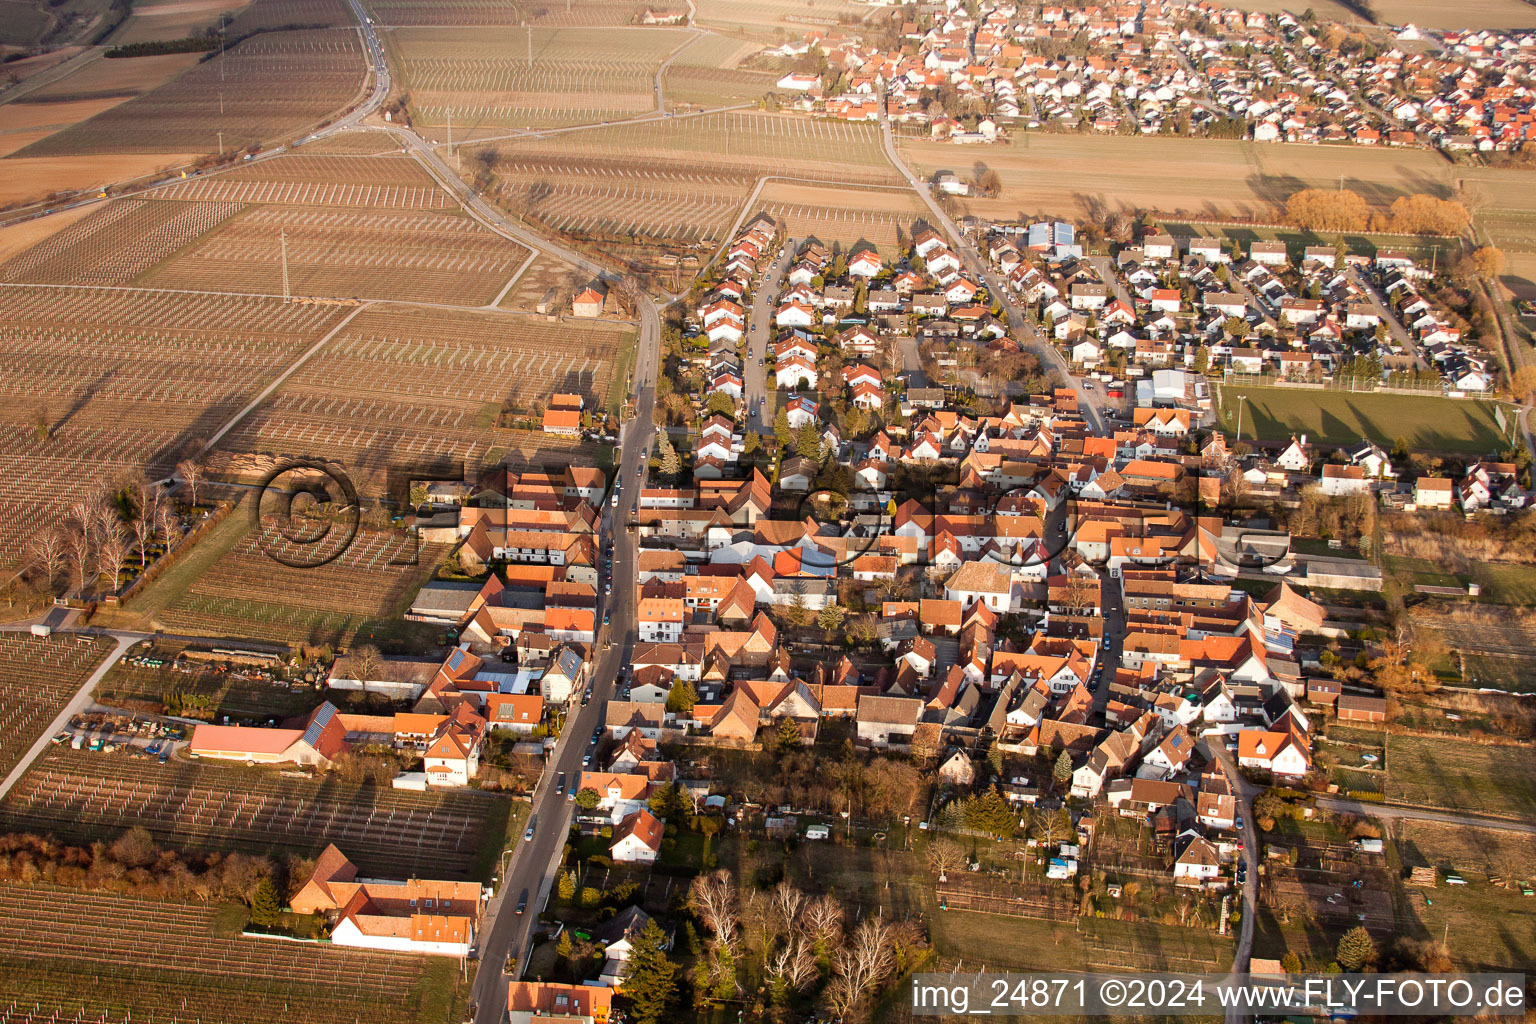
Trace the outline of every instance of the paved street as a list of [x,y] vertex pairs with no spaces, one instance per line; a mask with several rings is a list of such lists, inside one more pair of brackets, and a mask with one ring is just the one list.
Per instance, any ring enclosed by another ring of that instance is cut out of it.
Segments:
[[747,407],[747,427],[764,434],[772,429],[772,419],[763,417],[767,407],[762,403],[767,391],[765,359],[767,350],[774,336],[773,313],[782,282],[801,243],[800,239],[785,239],[780,255],[764,274],[754,293],[749,316],[748,342],[743,371],[744,396]]
[[1099,434],[1106,434],[1102,400],[1096,391],[1085,389],[1083,382],[1072,376],[1066,360],[1051,341],[1040,336],[1014,301],[1000,277],[992,272],[985,261],[934,199],[927,185],[918,179],[901,158],[896,148],[889,120],[881,114],[882,140],[888,159],[906,179],[928,209],[935,227],[947,235],[970,273],[986,286],[990,295],[1002,305],[1015,338],[1040,361],[1043,374],[1077,391],[1080,409],[1091,430]]

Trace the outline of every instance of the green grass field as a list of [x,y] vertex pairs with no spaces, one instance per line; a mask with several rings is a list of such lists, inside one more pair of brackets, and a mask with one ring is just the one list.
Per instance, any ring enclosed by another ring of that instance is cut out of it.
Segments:
[[1393,736],[1388,745],[1388,775],[1385,795],[1394,802],[1453,808],[1469,812],[1536,818],[1536,760],[1527,748],[1512,746],[1487,746],[1459,740],[1411,736]]
[[[1436,395],[1407,395],[1226,385],[1217,385],[1219,422],[1223,431],[1233,437],[1241,404],[1243,438],[1282,442],[1294,434],[1307,433],[1309,442],[1336,445],[1358,443],[1363,436],[1388,448],[1401,437],[1414,449],[1452,454],[1477,454],[1502,449],[1503,437],[1494,419],[1494,403],[1446,398]],[[1248,396],[1244,404],[1236,400],[1238,394]]]

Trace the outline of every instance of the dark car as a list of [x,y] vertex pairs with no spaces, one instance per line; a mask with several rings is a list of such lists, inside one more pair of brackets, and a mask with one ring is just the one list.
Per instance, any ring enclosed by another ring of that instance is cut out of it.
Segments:
[[523,914],[527,908],[529,896],[529,890],[525,888],[522,891],[515,912],[518,914]]

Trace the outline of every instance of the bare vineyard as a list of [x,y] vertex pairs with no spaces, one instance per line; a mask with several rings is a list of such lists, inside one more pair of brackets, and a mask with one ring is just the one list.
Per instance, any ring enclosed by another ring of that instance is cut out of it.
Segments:
[[86,753],[56,747],[19,782],[0,807],[0,824],[5,830],[50,833],[74,842],[114,836],[132,826],[144,826],[162,843],[181,849],[210,850],[239,849],[254,853],[289,852],[308,856],[335,842],[366,874],[375,877],[469,877],[496,798],[471,791],[420,793],[370,785],[356,786],[332,781],[286,778],[270,770],[201,762],[157,764],[116,754]]
[[360,1018],[389,1023],[415,1021],[414,993],[426,964],[422,957],[221,936],[218,907],[38,887],[0,886],[0,971],[9,979],[0,1001],[0,1022],[27,1022],[126,1019],[233,1024],[259,1020],[273,1024],[352,1024]]
[[798,176],[838,183],[902,184],[884,154],[876,125],[815,120],[801,116],[738,111],[730,111],[683,119],[668,119],[616,125],[551,138],[496,142],[496,151],[501,160],[560,161],[596,168],[644,169],[653,172],[680,172],[723,177],[745,176],[753,182],[765,175]]
[[241,210],[241,205],[229,202],[173,203],[131,199],[117,201],[15,256],[0,267],[0,280],[66,284],[113,285],[125,284]]
[[846,246],[861,241],[875,245],[885,253],[894,255],[901,249],[900,238],[904,232],[908,237],[919,212],[905,198],[891,196],[892,210],[863,210],[790,202],[763,202],[761,209],[785,227],[786,233],[796,237],[814,237],[827,244],[838,242]]
[[156,191],[154,195],[183,200],[281,204],[311,206],[353,206],[376,210],[440,210],[457,208],[457,203],[411,159],[393,154],[372,156],[311,155],[306,148],[304,155],[290,154],[277,159],[189,179]]
[[148,274],[144,283],[165,287],[282,294],[282,247],[286,246],[290,293],[328,297],[381,297],[479,306],[492,300],[529,254],[526,250],[457,212],[257,206],[205,238]]
[[[124,470],[149,467],[152,472],[165,472],[192,440],[209,436],[302,349],[344,314],[337,308],[222,295],[181,295],[147,291],[37,286],[0,286],[8,316],[0,326],[0,562],[13,563],[27,536],[53,524],[68,501],[94,492]],[[39,416],[47,426],[46,436],[37,429]]]
[[348,29],[270,33],[248,39],[221,56],[194,66],[171,82],[27,146],[15,155],[32,157],[119,153],[162,153],[195,154],[219,152],[221,131],[224,150],[231,151],[303,130],[346,104],[358,92],[365,67],[356,31]]
[[0,635],[0,748],[0,778],[11,771],[43,730],[76,693],[111,649],[110,641],[77,642],[72,636],[42,639],[16,634]]
[[270,31],[293,25],[343,27],[355,24],[349,5],[345,0],[254,0],[234,17],[229,27],[231,37],[258,30]]
[[570,3],[526,0],[369,0],[367,6],[378,23],[396,26],[515,26],[526,23],[544,26],[616,26],[630,24],[645,6],[632,0],[574,0]]
[[[416,544],[413,538],[387,530],[359,528],[355,535],[340,526],[315,531],[316,544],[289,544],[271,523],[251,532],[203,573],[159,618],[172,629],[280,642],[348,645],[359,632],[387,628],[448,551],[445,545]],[[345,544],[338,557],[320,566],[311,566],[307,555],[329,555]]]
[[[558,392],[580,393],[601,408],[611,387],[615,352],[633,331],[628,325],[583,321],[553,322],[515,314],[372,308],[358,315],[285,385],[225,439],[223,450],[333,458],[351,467],[426,457],[459,458],[474,466],[491,450],[512,448],[520,433],[494,427],[497,415],[508,399],[531,404]],[[538,446],[554,452],[575,450],[576,443],[541,434],[533,438]]]
[[490,29],[471,37],[449,30],[409,29],[397,34],[395,41],[402,55],[402,72],[419,119],[438,126],[450,119],[464,127],[491,125],[548,127],[627,117],[655,109],[655,73],[668,52],[690,38],[681,30],[533,29],[530,62],[528,37],[521,31]]
[[542,162],[511,160],[497,169],[504,182],[500,195],[505,204],[563,232],[592,235],[633,235],[684,242],[714,242],[729,228],[750,191],[751,183],[743,178],[633,167],[593,173],[578,168]]

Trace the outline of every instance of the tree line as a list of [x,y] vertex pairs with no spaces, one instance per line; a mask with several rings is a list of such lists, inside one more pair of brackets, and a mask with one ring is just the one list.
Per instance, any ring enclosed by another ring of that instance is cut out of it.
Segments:
[[1335,232],[1377,232],[1455,236],[1464,232],[1470,223],[1470,214],[1464,205],[1454,200],[1444,200],[1422,193],[1398,197],[1386,212],[1375,209],[1359,193],[1346,189],[1305,189],[1291,195],[1286,201],[1285,216],[1288,222],[1302,229]]

